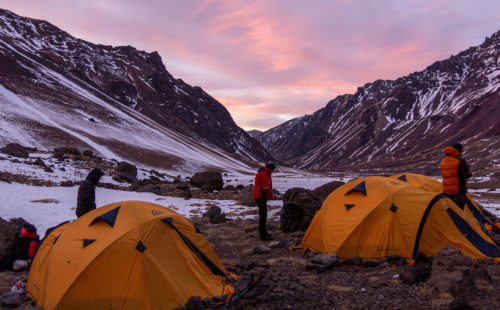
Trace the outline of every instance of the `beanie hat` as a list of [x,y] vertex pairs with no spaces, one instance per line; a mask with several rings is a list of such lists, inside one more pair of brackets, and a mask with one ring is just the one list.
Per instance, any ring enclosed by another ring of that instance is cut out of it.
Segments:
[[278,165],[274,162],[271,162],[266,164],[266,168],[270,169],[271,170],[275,170],[277,166]]
[[461,153],[463,152],[463,148],[461,144],[459,143],[455,143],[451,146],[460,152]]

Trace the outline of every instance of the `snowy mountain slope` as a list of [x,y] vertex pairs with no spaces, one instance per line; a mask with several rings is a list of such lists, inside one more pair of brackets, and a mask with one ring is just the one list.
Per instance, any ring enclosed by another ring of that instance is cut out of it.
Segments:
[[269,155],[258,142],[236,125],[224,107],[198,87],[192,87],[179,80],[174,79],[166,70],[158,54],[141,52],[131,47],[112,47],[92,44],[75,38],[46,22],[20,17],[8,11],[0,9],[0,78],[2,107],[0,120],[2,135],[0,143],[19,141],[45,148],[65,145],[69,143],[99,151],[102,155],[117,158],[122,158],[152,166],[172,166],[176,165],[199,166],[229,166],[248,167],[243,158],[262,161],[270,159]]
[[334,99],[314,114],[291,120],[256,137],[277,159],[298,167],[322,170],[334,170],[340,168],[363,168],[409,166],[419,163],[434,165],[441,156],[442,147],[455,141],[460,141],[491,159],[490,164],[500,164],[500,159],[492,147],[498,147],[500,136],[500,46],[500,30],[479,46],[470,48],[446,60],[436,62],[424,70],[393,81],[376,81],[360,87],[354,95],[343,95]]

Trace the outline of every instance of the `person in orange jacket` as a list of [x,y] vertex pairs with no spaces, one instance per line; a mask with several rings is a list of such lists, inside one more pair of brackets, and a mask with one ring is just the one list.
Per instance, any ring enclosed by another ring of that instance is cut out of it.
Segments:
[[256,202],[259,209],[259,235],[261,240],[272,240],[272,236],[268,234],[266,226],[267,224],[267,200],[275,198],[272,191],[272,181],[271,176],[272,172],[276,169],[276,163],[268,163],[263,167],[259,169],[257,174],[256,174],[253,194],[253,198]]
[[471,177],[471,173],[468,165],[462,157],[463,148],[460,143],[456,143],[451,146],[445,147],[444,152],[446,158],[441,161],[440,165],[443,182],[443,193],[447,194],[460,208],[464,209],[466,201],[467,185],[467,179]]

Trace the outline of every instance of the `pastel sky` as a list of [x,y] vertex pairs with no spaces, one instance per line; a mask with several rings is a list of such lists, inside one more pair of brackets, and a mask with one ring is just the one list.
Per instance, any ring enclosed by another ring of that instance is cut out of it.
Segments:
[[147,52],[158,51],[168,71],[177,78],[182,78],[187,84],[200,86],[227,108],[238,125],[246,129],[266,130],[294,117],[315,112],[336,96],[355,92],[358,87],[378,79],[393,79],[424,69],[435,61],[447,58],[471,46],[477,45],[500,29],[500,0],[490,0],[256,0],[110,0],[106,1],[92,0],[79,1],[63,0],[0,0],[0,7],[23,16],[46,20],[75,36],[91,42],[109,45],[130,45]]

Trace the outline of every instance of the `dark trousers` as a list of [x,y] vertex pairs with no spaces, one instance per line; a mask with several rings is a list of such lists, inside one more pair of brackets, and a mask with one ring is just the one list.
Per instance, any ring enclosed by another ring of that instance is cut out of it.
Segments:
[[464,194],[457,194],[453,195],[449,195],[449,196],[455,203],[456,204],[463,210],[465,206],[466,200],[466,195]]
[[267,200],[264,198],[259,198],[254,200],[256,201],[259,211],[259,234],[260,238],[263,238],[268,235],[266,226],[267,222]]

